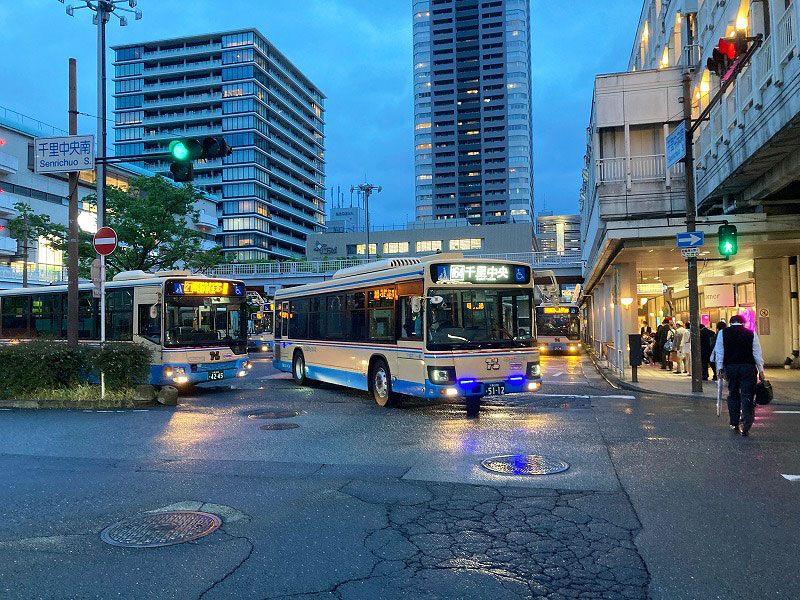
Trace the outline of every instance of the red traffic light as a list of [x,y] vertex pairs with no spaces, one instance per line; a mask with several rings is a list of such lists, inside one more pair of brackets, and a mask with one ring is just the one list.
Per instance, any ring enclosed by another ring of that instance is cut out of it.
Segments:
[[720,53],[724,54],[731,60],[735,59],[737,54],[736,50],[736,46],[733,39],[725,38],[720,38],[718,44],[718,49]]

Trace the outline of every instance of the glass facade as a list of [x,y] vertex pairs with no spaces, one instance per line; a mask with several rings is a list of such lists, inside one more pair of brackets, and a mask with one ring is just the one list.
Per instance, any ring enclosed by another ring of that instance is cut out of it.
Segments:
[[179,137],[203,137],[222,134],[235,152],[223,160],[194,161],[195,183],[219,198],[220,235],[217,240],[232,258],[241,260],[278,259],[304,255],[306,235],[323,230],[325,205],[324,95],[255,29],[214,35],[189,37],[115,48],[115,72],[116,154],[123,155],[155,154],[153,160],[138,161],[140,165],[169,177],[169,162],[158,154],[166,152],[170,140]]
[[412,1],[414,111],[415,195],[417,220],[466,218],[472,224],[492,224],[532,220],[533,209],[530,26],[529,0],[510,0],[489,2],[446,0]]

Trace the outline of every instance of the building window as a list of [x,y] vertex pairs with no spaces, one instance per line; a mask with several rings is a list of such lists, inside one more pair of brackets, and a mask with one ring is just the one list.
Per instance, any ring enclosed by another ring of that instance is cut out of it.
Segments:
[[[357,244],[357,255],[366,255],[366,244]],[[369,246],[371,256],[377,254],[377,245],[372,243]]]
[[416,252],[433,252],[442,250],[442,240],[428,240],[426,241],[417,241],[415,247]]
[[409,242],[389,242],[383,244],[383,250],[384,254],[388,254],[409,253]]
[[454,239],[449,241],[449,249],[452,250],[462,251],[471,250],[480,250],[482,247],[482,239],[476,238],[465,238],[463,239]]

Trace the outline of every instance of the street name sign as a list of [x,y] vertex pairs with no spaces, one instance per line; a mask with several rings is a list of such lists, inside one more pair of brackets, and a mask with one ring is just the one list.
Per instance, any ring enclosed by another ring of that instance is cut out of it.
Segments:
[[38,137],[34,139],[35,161],[35,173],[65,173],[91,170],[95,169],[94,140],[93,134],[83,136],[47,137]]
[[684,232],[676,234],[676,244],[677,248],[691,248],[704,246],[704,232],[700,231],[694,232]]
[[697,258],[699,255],[699,248],[695,247],[690,248],[685,248],[681,249],[681,253],[684,258]]
[[686,128],[685,121],[681,121],[666,139],[666,164],[667,168],[672,166],[684,158],[686,154]]
[[110,227],[101,227],[94,236],[93,245],[98,254],[105,256],[110,254],[117,248],[117,236],[115,231]]

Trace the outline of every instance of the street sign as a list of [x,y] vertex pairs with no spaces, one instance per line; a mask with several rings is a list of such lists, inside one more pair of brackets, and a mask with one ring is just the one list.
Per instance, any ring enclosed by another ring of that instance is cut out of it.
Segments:
[[106,256],[112,253],[117,248],[117,236],[115,231],[110,227],[101,227],[94,236],[93,245],[98,254],[102,256]]
[[694,232],[684,232],[676,234],[676,244],[677,248],[691,248],[704,246],[704,232],[700,231]]
[[95,169],[94,140],[94,135],[79,136],[52,137],[38,137],[34,139],[35,159],[35,173],[65,173],[91,170]]
[[690,248],[685,248],[681,249],[681,253],[684,258],[697,258],[699,255],[699,248],[695,247]]
[[685,121],[681,121],[666,139],[666,164],[667,168],[672,166],[684,158],[686,154],[686,130]]
[[768,317],[770,316],[770,312],[769,309],[765,308],[761,308],[760,310],[759,308],[759,316],[762,317]]

